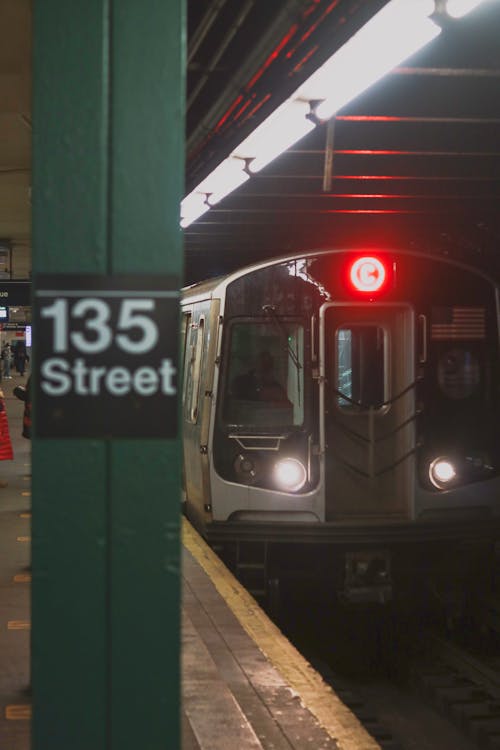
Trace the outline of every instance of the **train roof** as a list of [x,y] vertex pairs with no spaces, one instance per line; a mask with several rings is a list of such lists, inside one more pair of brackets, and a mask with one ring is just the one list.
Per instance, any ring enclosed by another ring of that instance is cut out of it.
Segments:
[[185,287],[181,290],[182,298],[191,300],[211,298],[215,293],[219,294],[223,293],[228,284],[237,279],[258,270],[294,260],[309,258],[319,255],[336,254],[344,252],[361,253],[396,253],[424,258],[452,265],[487,279],[493,286],[499,286],[497,281],[481,269],[451,258],[411,249],[403,249],[390,246],[381,248],[360,247],[316,248],[263,260],[242,267],[227,274],[211,278]]

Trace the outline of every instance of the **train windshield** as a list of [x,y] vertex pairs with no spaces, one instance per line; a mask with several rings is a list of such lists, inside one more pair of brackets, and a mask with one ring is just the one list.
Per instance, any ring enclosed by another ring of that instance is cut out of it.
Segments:
[[264,322],[246,321],[232,323],[226,362],[225,381],[226,385],[223,406],[223,419],[227,424],[242,425],[266,430],[278,427],[302,425],[304,417],[304,330],[302,325],[294,322]]

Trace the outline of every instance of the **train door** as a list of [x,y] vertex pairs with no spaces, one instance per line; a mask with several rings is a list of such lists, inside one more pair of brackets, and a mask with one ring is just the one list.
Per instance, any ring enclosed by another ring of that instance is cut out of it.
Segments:
[[414,432],[415,399],[414,378],[414,314],[410,305],[400,304],[389,305],[332,303],[323,306],[320,321],[321,374],[320,381],[320,418],[322,446],[324,453],[325,499],[325,516],[327,521],[352,521],[381,522],[407,518],[411,515],[415,441]]

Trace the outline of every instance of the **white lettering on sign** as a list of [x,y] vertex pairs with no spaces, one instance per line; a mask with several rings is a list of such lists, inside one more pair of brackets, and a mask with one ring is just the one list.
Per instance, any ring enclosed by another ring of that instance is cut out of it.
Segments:
[[[69,307],[68,300],[59,298],[51,305],[41,309],[41,318],[53,318],[53,351],[59,353],[68,352],[70,342],[80,352],[90,354],[104,352],[114,342],[122,351],[132,354],[143,354],[153,349],[158,342],[159,332],[155,321],[142,313],[154,310],[155,302],[151,299],[126,299],[121,302],[117,327],[120,332],[113,337],[113,331],[109,323],[111,312],[109,304],[102,299],[92,298],[81,299]],[[83,319],[85,331],[68,332],[70,319]],[[131,338],[127,332],[137,328],[141,334],[139,338]]]
[[40,368],[41,378],[40,387],[45,394],[52,397],[60,397],[72,393],[79,396],[97,396],[105,394],[121,397],[133,393],[142,396],[152,396],[157,394],[173,396],[177,393],[174,381],[176,370],[172,360],[167,358],[161,359],[157,367],[142,364],[138,367],[119,365],[89,364],[85,356],[105,355],[107,351],[118,350],[129,358],[140,357],[154,350],[159,341],[159,327],[153,316],[155,309],[155,300],[150,298],[126,298],[119,301],[114,327],[112,320],[112,309],[108,301],[97,297],[86,297],[73,301],[59,296],[51,304],[41,307],[40,316],[52,323],[51,330],[51,350],[55,355],[43,361]]
[[153,395],[159,390],[162,395],[173,396],[177,392],[173,381],[176,374],[176,370],[171,359],[162,359],[159,368],[142,366],[134,370],[121,366],[114,366],[109,369],[103,366],[88,366],[84,359],[78,358],[72,364],[63,358],[56,357],[45,360],[41,367],[41,388],[47,395],[55,397],[63,396],[71,392],[84,396],[98,396],[106,393],[113,396],[122,396],[134,393],[143,396]]

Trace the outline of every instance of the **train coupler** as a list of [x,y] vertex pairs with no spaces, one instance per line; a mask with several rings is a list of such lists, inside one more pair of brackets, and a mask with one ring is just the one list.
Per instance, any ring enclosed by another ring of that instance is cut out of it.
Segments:
[[347,552],[345,558],[345,566],[344,587],[340,594],[343,600],[350,603],[377,603],[384,604],[392,600],[393,590],[391,572],[391,562],[390,553],[386,550],[369,550],[363,551]]

